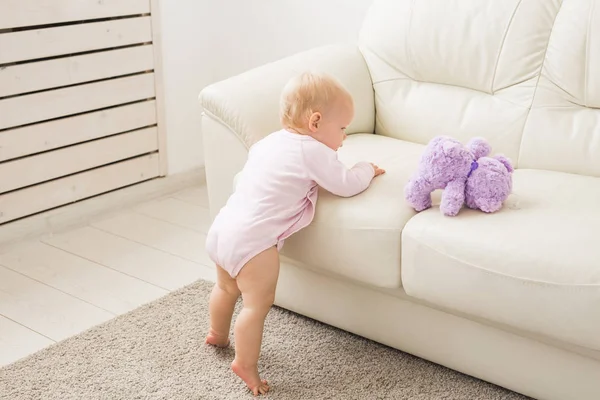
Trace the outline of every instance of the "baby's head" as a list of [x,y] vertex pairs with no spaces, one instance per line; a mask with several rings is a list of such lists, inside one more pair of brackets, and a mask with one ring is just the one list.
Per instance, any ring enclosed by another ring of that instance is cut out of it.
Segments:
[[340,148],[346,136],[346,128],[354,117],[354,107],[353,100],[349,92],[334,78],[325,74],[306,72],[291,79],[283,89],[280,106],[280,116],[283,127],[291,131],[311,136],[334,150]]

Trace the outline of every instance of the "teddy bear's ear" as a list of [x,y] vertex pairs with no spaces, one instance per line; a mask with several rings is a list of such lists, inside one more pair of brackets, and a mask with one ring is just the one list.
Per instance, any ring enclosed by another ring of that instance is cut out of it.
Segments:
[[509,173],[511,173],[515,170],[514,169],[510,160],[506,157],[502,155],[498,155],[494,157],[494,158],[501,162],[506,168]]
[[466,146],[473,155],[475,159],[479,159],[479,158],[487,156],[491,153],[491,147],[485,139],[480,137],[475,137],[468,142]]
[[449,155],[456,154],[457,150],[458,152],[462,146],[460,143],[453,141],[447,141],[442,144],[442,149],[445,155]]

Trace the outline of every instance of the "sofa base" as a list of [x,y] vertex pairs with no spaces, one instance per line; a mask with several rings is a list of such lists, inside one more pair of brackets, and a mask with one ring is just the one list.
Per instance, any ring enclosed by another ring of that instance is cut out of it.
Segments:
[[600,398],[600,361],[467,319],[355,284],[326,276],[283,260],[276,297],[276,305],[297,313],[475,377],[540,400],[596,400]]

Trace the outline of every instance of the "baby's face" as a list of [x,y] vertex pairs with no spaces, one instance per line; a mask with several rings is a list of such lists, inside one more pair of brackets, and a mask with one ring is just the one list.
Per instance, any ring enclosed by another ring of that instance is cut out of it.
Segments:
[[354,112],[352,104],[350,102],[343,100],[338,100],[327,113],[321,116],[321,121],[317,124],[316,131],[314,131],[312,136],[330,148],[336,151],[343,145],[343,142],[346,138],[346,128],[350,123],[354,116]]

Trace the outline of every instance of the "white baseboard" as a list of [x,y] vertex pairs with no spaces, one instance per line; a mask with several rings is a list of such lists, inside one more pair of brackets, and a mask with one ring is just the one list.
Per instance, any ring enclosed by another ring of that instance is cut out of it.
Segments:
[[0,226],[0,249],[17,242],[86,225],[95,220],[106,217],[142,202],[165,196],[192,186],[196,186],[205,183],[205,171],[203,167],[189,171],[154,179],[87,199],[5,224]]

